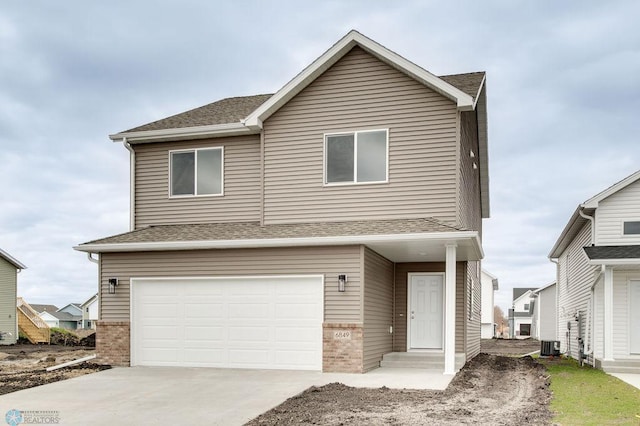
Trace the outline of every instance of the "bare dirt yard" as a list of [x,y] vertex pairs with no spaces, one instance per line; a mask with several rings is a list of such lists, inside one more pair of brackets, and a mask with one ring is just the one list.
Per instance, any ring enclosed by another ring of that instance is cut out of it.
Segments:
[[110,368],[109,366],[88,362],[73,366],[66,367],[49,372],[45,371],[47,367],[61,364],[65,362],[82,358],[91,355],[96,351],[92,348],[78,346],[74,347],[53,345],[18,344],[9,346],[0,346],[0,395],[9,393],[24,389],[99,371]]
[[[551,397],[546,369],[530,357],[505,356],[482,353],[465,365],[445,391],[374,389],[352,388],[339,383],[334,383],[320,387],[312,387],[251,421],[248,425],[273,425],[277,424],[330,425],[414,425],[423,424],[456,425],[462,424],[505,425],[523,424],[532,425],[551,425],[551,413],[548,408]],[[487,350],[515,355],[535,351],[529,349],[539,343],[534,341],[508,341],[489,342]]]

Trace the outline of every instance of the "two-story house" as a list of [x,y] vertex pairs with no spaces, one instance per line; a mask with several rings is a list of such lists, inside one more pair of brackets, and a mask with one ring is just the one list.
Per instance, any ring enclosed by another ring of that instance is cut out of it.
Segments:
[[509,320],[510,338],[527,338],[531,336],[531,327],[532,323],[534,302],[533,299],[533,292],[537,288],[513,288],[512,291],[513,296],[512,307],[509,311]]
[[558,326],[557,335],[561,343],[561,351],[575,358],[582,358],[592,364],[609,372],[640,372],[640,310],[636,309],[640,302],[640,171],[608,188],[578,206],[550,252],[549,258],[557,264]]
[[481,272],[481,338],[485,339],[489,339],[497,336],[497,325],[494,320],[494,293],[499,289],[498,279],[493,275],[483,269]]
[[18,338],[17,305],[17,274],[26,268],[24,265],[4,250],[0,249],[0,345],[8,345],[15,344]]
[[100,319],[97,326],[97,352],[101,358],[115,365],[205,366],[363,372],[378,367],[385,354],[419,352],[440,357],[445,374],[452,374],[480,350],[480,274],[482,218],[489,215],[486,88],[484,72],[438,77],[353,30],[275,93],[226,99],[110,136],[131,152],[131,230],[123,234],[85,243],[74,248],[99,258]]

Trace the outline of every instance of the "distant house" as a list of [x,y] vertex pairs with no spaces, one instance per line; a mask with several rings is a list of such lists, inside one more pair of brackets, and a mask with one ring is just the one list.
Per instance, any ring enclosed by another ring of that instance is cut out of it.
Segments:
[[27,267],[0,248],[0,345],[8,345],[16,343],[18,335],[17,312],[17,273]]
[[55,305],[29,304],[35,310],[45,323],[50,327],[54,327],[63,328],[69,330],[75,330],[82,327],[82,310],[78,304],[73,303],[59,309]]
[[537,288],[513,288],[513,302],[512,309],[509,310],[509,316],[510,338],[526,338],[531,336],[531,329],[533,314],[533,305],[532,296],[533,292]]
[[82,328],[89,329],[96,329],[96,323],[99,318],[98,309],[98,293],[96,293],[79,306],[82,308]]
[[533,306],[533,312],[531,332],[532,337],[541,341],[557,341],[557,308],[556,281],[537,289],[532,292]]
[[640,373],[640,275],[640,170],[578,205],[549,254],[549,258],[557,263],[558,285],[558,339],[561,343],[561,351],[575,358],[582,356],[588,362],[608,372]]
[[487,271],[483,270],[481,272],[481,338],[486,339],[496,337],[496,325],[494,321],[494,292],[498,290],[498,279]]

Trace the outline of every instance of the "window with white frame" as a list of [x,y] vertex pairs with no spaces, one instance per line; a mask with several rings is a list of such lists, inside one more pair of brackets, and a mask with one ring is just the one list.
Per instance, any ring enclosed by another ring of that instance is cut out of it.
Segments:
[[388,130],[384,130],[377,130],[330,134],[325,135],[325,184],[372,183],[388,182]]
[[208,148],[188,150],[170,151],[170,196],[201,196],[222,195],[223,191],[223,147]]
[[626,235],[640,235],[640,221],[625,221],[623,224],[623,234]]

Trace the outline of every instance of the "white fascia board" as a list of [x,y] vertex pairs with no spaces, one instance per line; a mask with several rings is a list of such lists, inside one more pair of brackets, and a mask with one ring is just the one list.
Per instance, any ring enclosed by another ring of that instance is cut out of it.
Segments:
[[126,132],[109,135],[109,138],[115,142],[120,142],[124,139],[131,143],[142,142],[154,142],[187,138],[200,138],[211,137],[232,136],[242,134],[258,133],[246,126],[241,122],[235,123],[179,128],[131,132]]
[[634,258],[626,258],[624,259],[591,259],[587,262],[591,265],[597,265],[612,266],[640,266],[640,259]]
[[585,208],[590,208],[594,209],[598,207],[600,201],[601,201],[640,179],[640,171],[638,171],[633,174],[627,177],[596,195],[580,205]]
[[475,106],[473,98],[455,87],[404,58],[356,31],[352,30],[317,59],[291,80],[276,93],[247,117],[244,122],[249,127],[255,129],[261,128],[261,122],[265,120],[334,64],[355,46],[358,45],[384,62],[405,73],[441,94],[455,102],[459,110],[472,110]]
[[13,265],[18,269],[22,270],[27,269],[27,267],[16,259],[3,250],[1,248],[0,250],[0,256]]
[[461,231],[459,232],[425,233],[378,235],[321,237],[289,238],[222,240],[186,241],[134,243],[90,244],[75,246],[75,250],[92,253],[115,252],[142,251],[185,250],[210,249],[255,248],[305,246],[347,245],[356,244],[367,244],[387,242],[407,242],[423,240],[440,240],[454,242],[464,240],[469,240],[479,258],[483,258],[484,254],[477,231]]
[[571,230],[576,226],[578,221],[586,222],[586,220],[579,215],[580,207],[579,205],[578,207],[574,212],[560,235],[556,241],[548,256],[549,259],[556,259],[560,257],[562,253],[566,248],[569,244],[575,235],[571,236],[571,240],[568,239],[572,233]]

